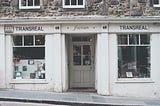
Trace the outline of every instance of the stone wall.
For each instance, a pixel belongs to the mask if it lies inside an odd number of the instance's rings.
[[[86,3],[85,8],[81,9],[64,9],[62,6],[62,0],[42,0],[42,4],[41,9],[33,10],[21,10],[19,9],[18,0],[0,0],[0,17],[42,17],[46,17],[51,16],[49,17],[56,16],[85,16],[89,15],[112,16],[159,16],[160,14],[160,8],[153,8],[150,3],[150,0],[86,0]]]

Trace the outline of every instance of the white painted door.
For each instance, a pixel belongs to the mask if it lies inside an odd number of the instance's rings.
[[[94,38],[91,36],[86,36],[76,37],[72,36],[71,50],[70,55],[71,53],[70,64],[70,88],[83,88],[87,87],[94,88],[94,84],[95,80],[94,75],[95,77],[94,66]]]

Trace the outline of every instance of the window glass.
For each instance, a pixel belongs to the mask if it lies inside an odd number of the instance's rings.
[[[118,78],[149,78],[150,76],[150,45],[148,45],[150,40],[148,39],[150,39],[149,35],[146,36],[142,35],[138,34],[140,35],[133,35],[129,40],[133,40],[131,41],[128,42],[133,42],[126,45],[124,45],[118,44]],[[147,40],[145,42],[144,40],[144,39],[139,41],[139,38],[143,38],[143,37]],[[138,41],[142,43],[138,44],[137,45]],[[132,36],[130,35],[125,35],[128,36]],[[134,38],[135,41],[133,41]],[[117,35],[119,36],[121,35]],[[117,37],[119,38],[121,37]],[[119,40],[121,39],[117,39]],[[143,43],[144,41],[145,43]]]
[[[35,36],[35,45],[44,45],[45,44],[45,40],[44,37],[46,36],[39,35],[37,36]]]
[[[145,35],[140,36],[141,42],[141,44],[150,44],[150,39],[149,35],[143,34]]]
[[[15,46],[22,46],[22,36],[14,36],[13,38],[13,42]]]
[[[40,6],[40,0],[35,0],[34,2],[35,6]]]
[[[39,36],[13,36],[14,42],[18,42],[19,39],[15,39],[16,37],[24,39],[24,41],[21,46],[17,46],[13,45],[13,62],[14,66],[13,70],[13,78],[16,79],[45,79],[45,45],[45,37],[43,36],[37,35]],[[40,45],[42,46],[37,46],[32,42],[36,42],[36,41],[38,38],[37,45],[41,44]],[[43,43],[39,43],[42,41],[43,41]],[[29,47],[26,45],[30,45]]]
[[[24,36],[24,45],[33,45],[33,36]]]
[[[65,0],[65,5],[70,5],[70,0]]]
[[[119,35],[118,38],[118,44],[127,44],[128,40],[128,36],[124,35]]]
[[[19,4],[20,7],[18,8],[23,9],[39,9],[40,7],[40,0],[19,0],[20,6]]]
[[[130,34],[132,35],[129,35],[129,44],[139,44],[139,35],[134,34]]]
[[[84,8],[84,0],[63,0],[64,7],[67,8]]]
[[[78,5],[83,5],[83,0],[78,0]]]
[[[159,0],[154,0],[154,4],[159,4]]]
[[[76,5],[76,0],[71,0],[71,5]]]

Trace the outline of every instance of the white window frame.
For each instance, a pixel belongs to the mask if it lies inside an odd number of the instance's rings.
[[[117,43],[117,48],[120,47],[127,47],[138,46],[143,47],[147,46],[151,48],[151,41],[151,37],[149,34],[145,34],[150,36],[150,43],[148,44],[141,44],[141,42],[140,38],[141,34],[139,33],[140,34],[136,33],[132,33],[130,34],[125,34],[127,37],[127,44],[118,44],[118,41]],[[150,71],[150,77],[144,78],[139,78],[141,77],[137,78],[128,78],[130,77],[126,78],[128,77],[124,78],[119,78],[118,75],[118,71],[117,74],[117,82],[152,82],[151,77],[152,77],[151,72],[151,68]],[[131,34],[136,34],[140,37],[139,38],[138,44],[129,44],[129,35],[133,35]],[[151,60],[150,58],[150,62],[151,64]],[[150,48],[150,53],[151,51],[151,50]],[[146,35],[141,35],[144,36]],[[150,57],[151,59],[151,54]],[[118,40],[118,38],[116,39]]]
[[[65,0],[63,0],[63,8],[85,8],[85,0],[83,0],[83,5],[77,5],[79,4],[73,5],[71,5],[71,0],[70,1],[70,5],[65,5]],[[76,1],[78,4],[78,0]]]
[[[159,0],[159,4],[153,4],[153,7],[160,7],[160,0]]]
[[[40,9],[40,6],[39,4],[39,6],[35,6],[34,3],[35,0],[33,0],[33,6],[22,6],[22,0],[19,0],[19,8],[22,9]],[[40,1],[40,3],[41,5],[41,0]]]

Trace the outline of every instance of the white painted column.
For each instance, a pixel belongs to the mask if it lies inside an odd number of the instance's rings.
[[[97,36],[96,55],[96,72],[97,76],[96,74],[97,80],[96,78],[97,82],[97,93],[103,95],[109,95],[109,57],[108,48],[109,46],[108,43],[109,45],[108,40],[108,33],[101,33],[103,34],[98,34]]]
[[[58,92],[62,92],[62,70],[61,65],[62,61],[61,56],[62,58],[61,53],[61,34],[54,34],[50,35],[46,35],[46,68],[47,74],[46,72],[46,77],[50,84],[54,84],[50,86],[53,86],[53,91]]]
[[[5,88],[5,82],[6,84],[5,79],[5,71],[6,73],[5,68],[5,35],[4,34],[0,34],[0,49],[1,47],[0,52],[0,88]]]
[[[63,91],[67,91],[68,89],[68,61],[67,54],[68,56],[67,51],[67,47],[65,39],[65,34],[62,34],[61,37],[61,45],[62,43],[61,47],[62,51],[61,50],[62,56],[62,77]]]
[[[14,88],[14,85],[10,85],[10,83],[13,78],[13,59],[12,61],[13,53],[12,43],[12,39],[11,35],[6,35],[5,38],[5,49],[6,47],[5,51],[5,55],[6,63],[5,62],[6,66],[6,69],[5,67],[6,71],[6,76],[5,81],[6,79],[6,84],[7,88]]]

